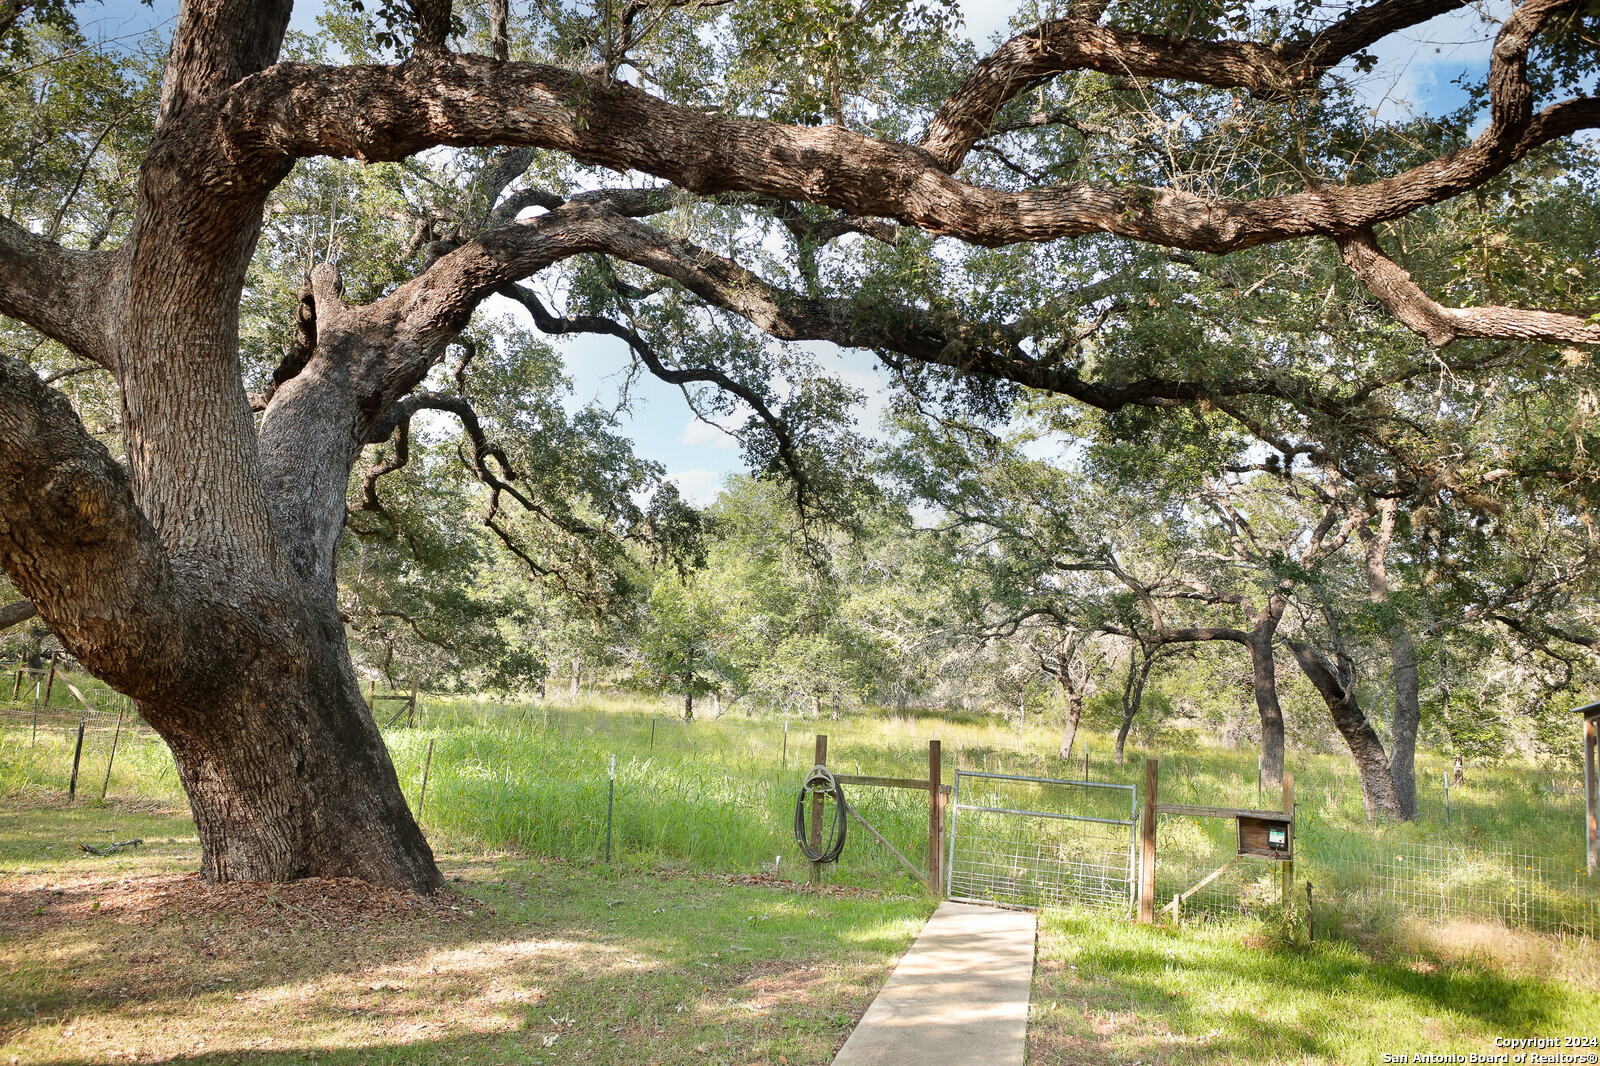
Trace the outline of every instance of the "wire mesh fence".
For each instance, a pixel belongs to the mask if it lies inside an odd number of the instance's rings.
[[[1580,864],[1524,850],[1504,842],[1423,842],[1391,839],[1378,835],[1353,846],[1305,853],[1304,879],[1312,880],[1329,907],[1345,916],[1369,921],[1405,915],[1431,921],[1463,919],[1487,920],[1545,933],[1600,938],[1600,888]]]
[[[1207,917],[1224,918],[1246,914],[1278,901],[1281,893],[1278,862],[1270,859],[1239,855],[1235,825],[1231,819],[1194,817],[1164,814],[1157,819],[1157,861],[1154,893],[1156,909],[1171,908],[1176,897],[1183,896],[1175,911],[1184,920]]]
[[[1133,790],[1127,786],[958,771],[953,807],[947,893],[953,897],[1028,906],[1066,903],[1124,912],[1131,910],[1135,878]]]

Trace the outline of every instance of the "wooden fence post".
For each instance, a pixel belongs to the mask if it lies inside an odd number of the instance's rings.
[[[26,668],[19,668],[16,673],[13,694],[10,702],[17,703],[20,697],[20,690],[24,673]]]
[[[942,758],[941,741],[932,738],[929,747],[929,793],[930,813],[929,842],[929,867],[930,885],[936,897],[942,899],[944,895],[943,864],[944,824],[944,796],[942,784]]]
[[[1145,797],[1141,823],[1141,840],[1139,922],[1143,924],[1152,924],[1154,920],[1154,902],[1156,847],[1156,807],[1158,791],[1158,759],[1147,757]]]
[[[1289,829],[1290,855],[1292,856],[1294,831],[1293,820],[1295,812],[1294,777],[1293,773],[1285,772],[1283,776],[1282,793],[1284,813],[1291,818]],[[1281,896],[1286,912],[1291,904],[1294,885],[1294,865],[1292,858],[1282,861]]]
[[[814,852],[820,850],[823,800],[820,795],[813,796],[810,816],[809,843]],[[815,766],[826,766],[828,740],[827,735],[818,734],[815,741]],[[822,880],[822,863],[811,862],[810,883],[814,885],[820,885]]]
[[[50,667],[42,701],[44,707],[48,709],[53,685],[57,670],[57,660],[55,654],[51,654]]]
[[[1600,752],[1600,719],[1589,717],[1584,724],[1585,771],[1587,872],[1592,878],[1600,869],[1600,769],[1597,765],[1597,756]]]

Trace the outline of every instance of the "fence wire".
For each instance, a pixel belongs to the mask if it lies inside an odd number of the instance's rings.
[[[1272,859],[1239,855],[1235,820],[1163,814],[1157,818],[1157,860],[1155,884],[1155,906],[1158,911],[1171,905],[1174,898],[1192,890],[1213,874],[1223,871],[1179,903],[1179,915],[1186,920],[1201,917],[1235,917],[1279,901],[1281,893],[1278,862]]]
[[[1132,907],[1134,879],[1132,790],[1125,786],[961,772],[957,776],[948,870],[948,892],[953,897],[1029,906],[1067,903],[1127,913]]]
[[[1478,843],[1392,841],[1380,837],[1365,847],[1322,856],[1308,852],[1307,877],[1318,882],[1317,888],[1339,912],[1361,918],[1406,915],[1432,921],[1482,919],[1542,932],[1600,939],[1600,889],[1581,866],[1493,841]]]

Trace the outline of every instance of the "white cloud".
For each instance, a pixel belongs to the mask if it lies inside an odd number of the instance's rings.
[[[1000,3],[995,0],[957,0],[963,15],[963,30],[966,36],[978,46],[981,55],[989,50],[992,38],[996,33],[1005,36],[1009,19],[1015,14],[1017,5],[1013,3]]]
[[[675,484],[686,501],[697,506],[705,506],[710,504],[720,492],[724,475],[719,472],[701,468],[696,468],[667,474],[667,479]]]
[[[737,443],[732,436],[719,427],[692,416],[687,423],[683,432],[677,439],[679,443],[692,447],[731,448]]]
[[[1463,97],[1450,83],[1465,71],[1478,76],[1486,68],[1496,32],[1510,9],[1502,0],[1496,0],[1482,9],[1468,7],[1452,11],[1385,38],[1368,51],[1379,61],[1370,76],[1354,76],[1349,60],[1338,68],[1338,73],[1353,79],[1359,99],[1383,121],[1403,120],[1416,113],[1435,113],[1458,105]]]

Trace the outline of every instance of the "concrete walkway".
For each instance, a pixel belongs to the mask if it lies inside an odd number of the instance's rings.
[[[935,912],[834,1060],[834,1066],[1020,1066],[1024,1061],[1025,1039],[1035,946],[1036,921],[1033,913],[944,902]]]

